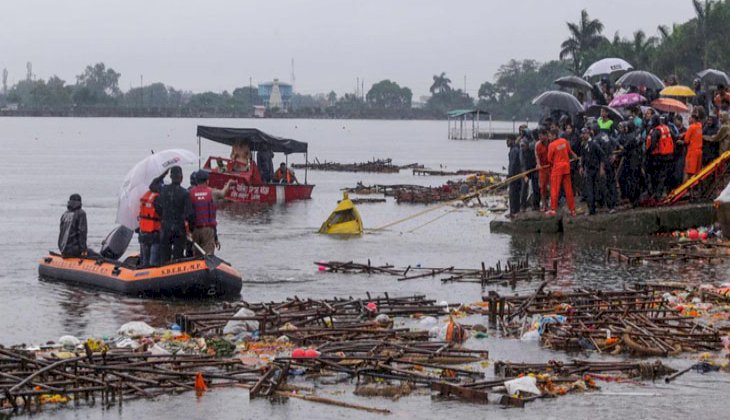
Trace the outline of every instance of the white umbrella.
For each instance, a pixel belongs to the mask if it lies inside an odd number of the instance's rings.
[[[116,222],[133,230],[138,227],[137,217],[139,213],[140,200],[147,191],[151,182],[171,167],[187,163],[195,163],[199,157],[194,153],[184,149],[169,149],[152,154],[138,163],[128,172],[120,189]]]
[[[624,60],[619,58],[605,58],[594,63],[587,69],[583,76],[586,78],[602,75],[610,75],[616,72],[628,71],[634,67]]]

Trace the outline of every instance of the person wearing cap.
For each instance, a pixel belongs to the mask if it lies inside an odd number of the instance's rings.
[[[191,200],[194,213],[194,218],[190,224],[193,242],[198,244],[205,254],[209,255],[213,255],[216,248],[220,249],[220,244],[217,235],[217,217],[216,219],[217,207],[215,201],[223,198],[228,189],[233,185],[233,181],[229,180],[223,190],[212,189],[208,185],[209,173],[203,169],[196,172],[196,186],[190,189],[189,194]],[[194,255],[201,255],[200,249],[194,247]]]
[[[87,245],[87,219],[85,211],[82,208],[82,200],[80,194],[72,194],[69,198],[67,205],[67,210],[62,216],[60,220],[60,229],[58,241],[59,250],[64,258],[77,257],[85,257],[90,254]]]
[[[643,157],[642,144],[640,136],[640,125],[637,126],[635,121],[623,121],[619,123],[619,131],[618,142],[621,148],[621,162],[619,166],[619,181],[622,197],[628,200],[632,207],[638,206],[642,190],[642,161]]]
[[[173,259],[177,260],[183,258],[185,249],[187,232],[186,223],[190,224],[194,219],[194,214],[189,192],[181,186],[183,175],[182,169],[178,166],[174,166],[170,170],[171,183],[162,187],[154,205],[156,211],[160,218],[160,241],[159,252],[160,264],[164,264]]]

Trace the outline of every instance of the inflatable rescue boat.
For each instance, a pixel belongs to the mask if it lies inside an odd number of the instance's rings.
[[[137,257],[131,257],[121,261],[100,257],[78,258],[65,258],[56,253],[50,252],[48,256],[41,259],[39,263],[39,276],[43,279],[107,290],[133,296],[146,297],[184,297],[191,298],[214,297],[236,297],[240,295],[242,280],[240,273],[223,260],[215,256],[203,256],[178,260],[161,266],[151,267],[136,267]]]

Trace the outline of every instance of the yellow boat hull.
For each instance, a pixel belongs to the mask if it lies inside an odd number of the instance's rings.
[[[343,198],[336,208],[320,228],[319,233],[333,235],[361,235],[363,232],[363,224],[359,213],[357,209],[348,197],[347,193],[343,193]]]
[[[324,233],[321,229],[319,233],[323,233],[333,235],[359,235],[363,233],[363,228],[361,222],[355,220],[347,222],[331,225],[333,226],[326,227]]]

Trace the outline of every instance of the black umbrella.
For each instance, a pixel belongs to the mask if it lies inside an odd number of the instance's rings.
[[[621,113],[617,110],[613,108],[607,106],[599,105],[591,105],[586,111],[586,117],[599,117],[602,109],[606,109],[608,112],[609,118],[615,121],[615,122],[619,122],[625,120]]]
[[[577,76],[571,75],[572,76],[567,76],[559,78],[554,81],[555,84],[562,87],[581,89],[591,89],[592,85],[585,80]]]
[[[583,111],[583,105],[572,95],[566,92],[560,91],[547,91],[533,99],[532,103],[536,105],[540,105],[553,110],[560,110],[565,111],[571,114],[575,114]]]
[[[719,70],[713,69],[707,69],[697,73],[697,74],[701,81],[707,85],[717,86],[721,84],[726,85],[730,85],[730,77],[724,72]]]
[[[625,87],[630,86],[636,87],[645,86],[646,88],[658,91],[665,87],[661,79],[652,73],[645,71],[637,70],[639,71],[632,71],[625,74],[615,82]]]

